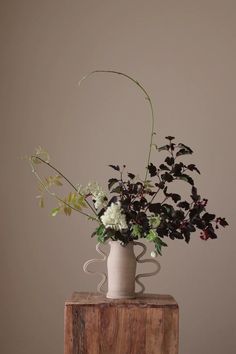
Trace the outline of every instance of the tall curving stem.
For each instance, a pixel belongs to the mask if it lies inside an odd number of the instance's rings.
[[[86,75],[79,81],[79,85],[85,80],[92,75],[96,73],[108,73],[113,74],[120,75],[127,78],[128,79],[140,88],[145,95],[145,99],[147,99],[148,100],[151,112],[151,133],[149,149],[148,154],[146,170],[145,174],[144,183],[146,182],[148,174],[148,166],[150,162],[151,154],[153,143],[153,137],[155,133],[154,130],[154,114],[153,105],[150,97],[145,88],[136,80],[130,76],[124,73],[118,71],[110,70],[94,70]]]

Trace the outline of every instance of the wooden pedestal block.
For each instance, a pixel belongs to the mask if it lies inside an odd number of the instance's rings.
[[[65,302],[65,349],[64,354],[178,354],[178,332],[179,312],[177,303],[170,295],[158,295],[146,294],[134,299],[116,300],[107,299],[103,296],[99,294],[87,293],[74,293],[71,299]]]

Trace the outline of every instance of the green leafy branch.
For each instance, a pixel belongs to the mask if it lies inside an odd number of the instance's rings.
[[[44,190],[59,201],[59,206],[51,211],[54,217],[59,212],[63,210],[66,215],[70,215],[72,210],[74,210],[90,218],[91,219],[99,221],[98,215],[95,210],[88,201],[77,189],[67,177],[60,171],[49,162],[49,157],[47,154],[47,159],[44,160],[41,156],[37,156],[43,153],[44,156],[46,156],[44,150],[40,149],[36,150],[36,155],[32,155],[29,159],[30,164],[33,172],[39,182],[40,191],[42,192]],[[62,184],[59,178],[63,178],[77,193],[70,193],[68,197],[63,199],[54,192],[52,192],[49,188],[54,185],[61,186]],[[44,163],[59,174],[55,176],[50,176],[43,181],[37,172],[35,168],[35,164],[39,164],[40,163]],[[83,207],[88,207],[92,210],[96,217],[90,215],[81,210]],[[43,199],[42,195],[36,197],[39,198],[39,203],[42,208],[43,205]]]

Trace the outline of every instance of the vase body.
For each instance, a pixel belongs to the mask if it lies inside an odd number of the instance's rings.
[[[136,258],[134,252],[134,244],[131,242],[124,246],[120,242],[114,241],[109,241],[110,248],[110,252],[107,259],[108,290],[106,296],[108,298],[118,299],[123,298],[135,298],[135,287],[136,265]]]
[[[96,246],[96,250],[103,258],[95,259],[91,259],[85,262],[83,266],[84,271],[89,274],[97,274],[103,277],[97,286],[97,292],[104,294],[108,298],[112,299],[133,298],[144,293],[145,287],[140,280],[140,278],[156,275],[160,270],[160,263],[153,259],[144,259],[142,258],[146,252],[147,248],[143,243],[135,241],[129,242],[126,246],[121,245],[120,241],[109,241],[110,251],[108,256],[100,247],[103,244],[99,243]],[[148,263],[154,264],[156,269],[153,272],[143,273],[136,275],[136,267],[137,263],[141,264]],[[107,266],[107,273],[89,270],[90,265],[98,262],[106,262]],[[134,252],[134,246],[142,247],[142,251],[136,256]],[[139,291],[135,293],[135,286],[136,282],[139,286]],[[107,281],[108,287],[107,292],[103,287]]]

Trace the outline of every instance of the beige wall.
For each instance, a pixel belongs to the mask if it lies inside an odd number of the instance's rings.
[[[53,162],[77,184],[95,179],[104,184],[113,172],[106,166],[110,163],[126,163],[131,171],[143,173],[148,145],[150,122],[147,104],[137,89],[124,79],[101,75],[90,79],[79,89],[76,82],[86,73],[96,68],[115,69],[131,74],[142,82],[152,96],[157,117],[157,143],[161,144],[167,134],[176,136],[179,140],[191,146],[195,152],[194,160],[203,173],[197,180],[203,194],[209,198],[211,209],[228,217],[231,227],[222,232],[218,240],[205,243],[197,235],[193,235],[191,245],[171,240],[161,259],[162,270],[155,280],[146,281],[148,292],[173,294],[180,304],[180,354],[235,354],[235,346],[235,175],[236,59],[236,2],[228,0],[173,1],[122,1],[2,0],[0,25],[1,47],[1,183],[0,187],[1,227],[1,311],[0,354],[58,354],[63,352],[63,302],[73,290],[94,290],[97,279],[84,275],[81,268],[84,261],[95,254],[95,242],[89,236],[94,226],[79,216],[50,218],[48,208],[55,204],[49,200],[46,210],[38,210],[35,199],[36,183],[27,164],[19,158],[40,144],[50,151]],[[153,160],[161,158],[157,153]]]

